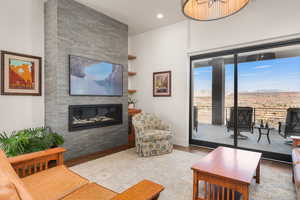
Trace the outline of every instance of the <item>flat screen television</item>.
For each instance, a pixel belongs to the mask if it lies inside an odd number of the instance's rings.
[[[69,56],[70,76],[70,95],[87,96],[123,96],[123,66],[119,64],[116,64],[104,61],[96,60],[79,56],[71,55]]]

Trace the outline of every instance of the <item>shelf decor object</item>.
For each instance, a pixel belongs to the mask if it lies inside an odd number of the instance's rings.
[[[182,10],[184,15],[189,18],[194,19],[192,20],[207,21],[221,19],[234,14],[241,10],[243,8],[248,4],[250,0],[182,0]]]

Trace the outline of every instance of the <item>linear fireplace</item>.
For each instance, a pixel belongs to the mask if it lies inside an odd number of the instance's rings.
[[[120,124],[122,124],[122,104],[100,104],[98,105],[70,105],[69,108],[69,131],[75,131],[94,128],[101,127],[110,126]]]

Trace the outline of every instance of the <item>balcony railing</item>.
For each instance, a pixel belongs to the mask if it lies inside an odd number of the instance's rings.
[[[265,108],[259,107],[254,107],[253,120],[257,125],[261,123],[261,120],[263,120],[263,123],[269,122],[268,123],[271,127],[278,128],[278,123],[281,122],[285,122],[286,117],[288,108],[268,107],[263,107]],[[211,124],[212,122],[212,111],[213,107],[211,106],[197,106],[198,110],[198,122],[201,123],[206,123]],[[228,121],[230,117],[230,111],[231,107],[225,107],[224,118],[224,123],[225,125],[227,119]]]

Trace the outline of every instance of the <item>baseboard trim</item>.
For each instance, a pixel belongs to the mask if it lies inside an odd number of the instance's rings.
[[[67,161],[65,161],[65,165],[69,167],[70,167],[87,162],[93,160],[106,156],[112,154],[117,153],[131,148],[133,148],[128,145],[124,145],[116,147],[106,150],[97,152],[83,156],[78,157]]]

